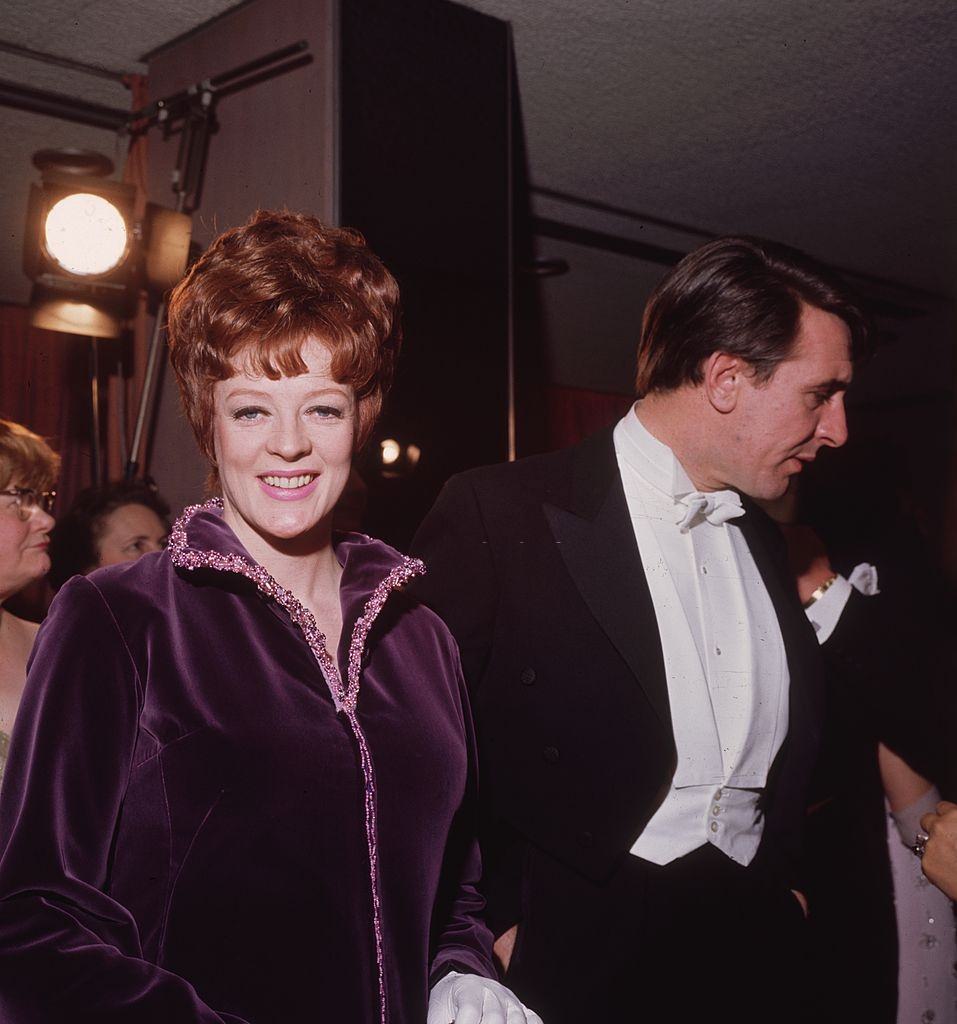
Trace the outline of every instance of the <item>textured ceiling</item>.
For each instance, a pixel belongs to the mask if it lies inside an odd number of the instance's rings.
[[[778,237],[852,269],[952,295],[957,281],[957,212],[954,205],[957,7],[952,0],[921,0],[913,4],[880,0],[537,0],[469,0],[468,6],[513,22],[520,93],[533,184],[714,233],[745,231]],[[233,6],[229,0],[6,0],[0,35],[7,41],[119,70],[143,71],[137,58]],[[107,133],[0,107],[0,225],[0,299],[24,301],[27,289],[19,269],[19,236],[35,148],[75,144],[114,153],[115,138]],[[0,77],[120,107],[130,104],[122,85],[0,53]],[[586,226],[610,230],[607,216],[579,205],[564,212]],[[612,229],[619,233],[647,232],[647,223],[619,217]]]
[[[146,73],[146,65],[140,62],[142,55],[236,5],[236,0],[164,0],[160,4],[146,0],[3,0],[0,38],[6,42],[120,72]],[[21,242],[29,185],[39,177],[31,164],[31,154],[40,148],[72,146],[105,152],[120,168],[127,144],[111,132],[0,106],[0,226],[0,301],[27,302],[30,285],[20,269]],[[120,82],[76,72],[0,51],[0,78],[122,109],[130,108],[130,94]]]
[[[957,5],[951,0],[924,0],[911,4],[878,0],[509,0],[469,0],[469,6],[512,21],[532,183],[717,233],[748,231],[791,242],[848,267],[954,295],[957,276],[957,211],[953,200],[957,157]]]

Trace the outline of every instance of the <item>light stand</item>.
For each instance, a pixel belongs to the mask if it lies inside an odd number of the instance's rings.
[[[91,449],[92,477],[92,482],[95,487],[100,487],[103,483],[103,464],[101,452],[99,383],[99,363],[97,341],[96,336],[90,336],[89,372],[90,380],[91,414],[91,425],[92,445]]]

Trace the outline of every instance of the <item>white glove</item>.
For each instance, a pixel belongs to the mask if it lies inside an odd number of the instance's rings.
[[[538,1014],[526,1008],[509,989],[495,981],[476,975],[451,972],[437,982],[430,993],[427,1024],[508,1024],[544,1024]]]

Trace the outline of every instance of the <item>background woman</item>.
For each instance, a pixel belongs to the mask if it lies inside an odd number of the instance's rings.
[[[223,497],[191,508],[174,525],[169,550],[72,580],[58,594],[39,639],[23,705],[34,725],[12,745],[7,789],[0,803],[0,834],[9,837],[0,862],[0,1018],[13,1024],[90,1021],[400,1024],[459,1020],[538,1021],[492,978],[488,932],[480,921],[479,860],[472,829],[473,745],[457,650],[443,622],[400,592],[423,565],[364,535],[331,536],[332,511],[348,477],[353,454],[368,436],[391,378],[399,341],[397,284],[355,232],[324,227],[309,216],[264,213],[218,239],[173,294],[169,317],[170,352],[187,413]]]
[[[144,554],[165,549],[169,531],[169,507],[153,487],[142,481],[115,481],[100,487],[90,487],[81,492],[66,513],[60,515],[51,536],[50,555],[51,560],[50,583],[57,590],[74,575],[89,573],[96,568],[135,560]]]
[[[51,491],[59,470],[59,458],[43,439],[19,424],[0,419],[0,782],[2,782],[10,734],[23,691],[27,660],[38,629],[37,624],[21,619],[3,607],[3,603],[50,569],[49,536],[54,521],[49,511],[53,496]]]

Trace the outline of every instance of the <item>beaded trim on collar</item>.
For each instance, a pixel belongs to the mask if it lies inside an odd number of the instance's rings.
[[[214,497],[207,502],[187,507],[176,521],[170,535],[169,551],[174,567],[187,570],[210,569],[238,574],[252,581],[259,591],[282,606],[301,631],[317,662],[328,687],[337,711],[346,718],[357,744],[364,783],[364,819],[370,874],[370,889],[376,954],[380,1024],[387,1024],[388,1016],[379,885],[377,831],[377,796],[374,765],[367,741],[356,714],[362,660],[368,635],[390,593],[426,571],[421,560],[405,557],[381,580],[367,600],[350,638],[346,686],[342,681],[336,661],[327,650],[325,636],[319,628],[312,613],[289,591],[281,586],[267,570],[257,563],[240,555],[190,547],[187,537],[187,526],[196,513],[223,509],[222,500]]]
[[[426,571],[422,560],[404,557],[374,589],[354,627],[350,643],[346,686],[342,682],[337,664],[326,648],[326,639],[311,613],[292,592],[281,586],[267,570],[257,563],[240,555],[190,547],[187,537],[187,528],[193,516],[201,512],[223,509],[222,499],[214,498],[202,504],[189,506],[176,521],[170,534],[169,551],[173,564],[178,568],[189,570],[210,569],[239,574],[253,582],[261,593],[277,602],[301,630],[322,670],[337,710],[347,712],[354,710],[358,701],[360,667],[368,634],[390,593]]]

